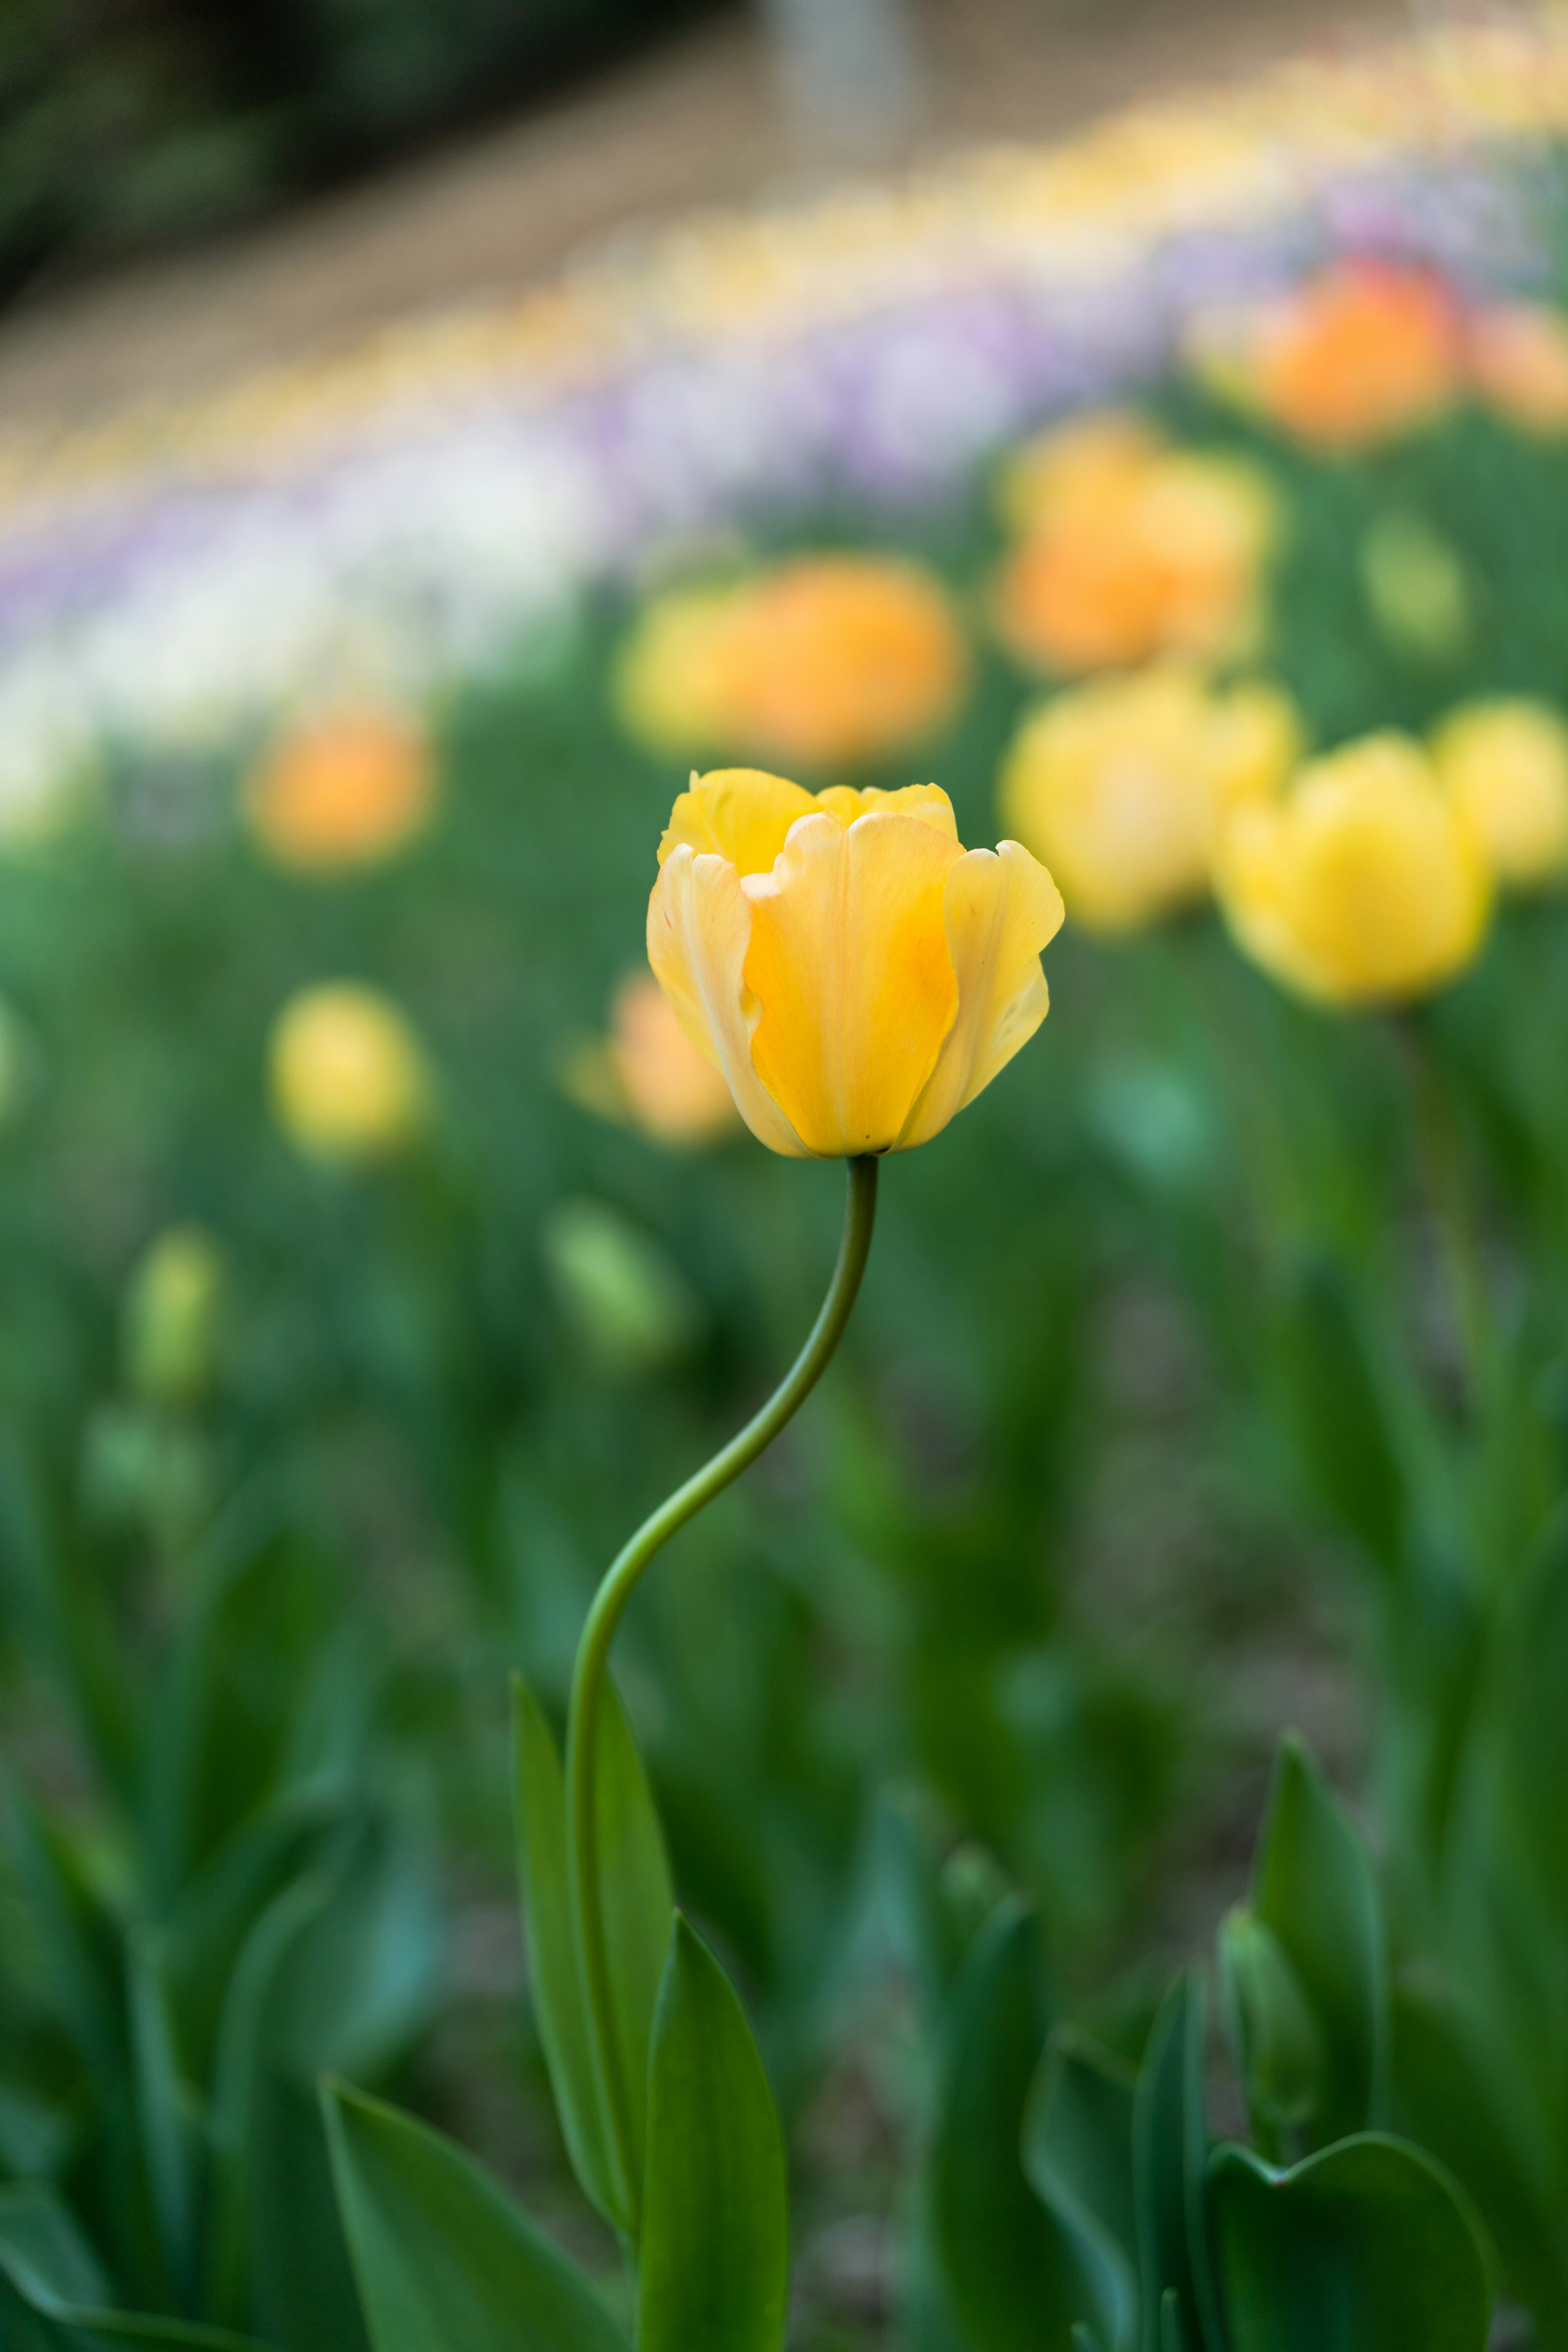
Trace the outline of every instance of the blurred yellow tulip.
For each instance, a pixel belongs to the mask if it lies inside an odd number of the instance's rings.
[[[1521,889],[1550,883],[1568,873],[1568,724],[1548,706],[1533,700],[1500,698],[1476,701],[1453,711],[1432,734],[1431,751],[1441,782],[1469,821],[1499,881]]]
[[[968,660],[952,608],[939,581],[914,563],[863,554],[795,557],[728,590],[676,591],[649,604],[623,651],[616,688],[620,712],[630,731],[657,750],[686,753],[710,745],[831,767],[888,755],[930,733],[952,714],[965,682]]]
[[[435,768],[428,737],[412,713],[367,708],[319,716],[293,727],[272,745],[246,786],[245,810],[253,840],[273,863],[303,872],[321,873],[377,863],[399,851],[426,823],[435,799]]]
[[[562,1075],[563,1089],[582,1108],[641,1129],[656,1140],[672,1148],[698,1147],[721,1139],[741,1124],[724,1076],[691,1041],[658,982],[645,971],[624,979],[612,1001],[608,1035],[584,1042],[569,1055]]]
[[[1415,741],[1391,731],[1364,739],[1308,766],[1282,802],[1237,809],[1226,824],[1216,864],[1216,890],[1230,928],[1244,950],[1283,985],[1309,999],[1333,1005],[1389,1004],[1423,998],[1456,977],[1479,952],[1491,910],[1491,878],[1470,822],[1443,789],[1430,760]]]
[[[729,770],[697,778],[675,803],[647,914],[648,960],[687,1033],[724,1074],[746,1125],[769,1148],[789,1156],[847,1157],[911,1148],[932,1138],[989,1083],[1045,1019],[1049,999],[1038,955],[1062,922],[1061,898],[1050,877],[1019,844],[1004,841],[998,851],[963,851],[947,795],[932,784],[888,793],[837,787],[814,796],[796,784],[753,770]]]
[[[303,989],[288,1001],[275,1022],[269,1045],[270,1092],[275,1113],[289,1139],[310,1157],[347,1163],[371,1161],[393,1156],[415,1139],[426,1126],[429,1109],[428,1073],[421,1048],[402,1013],[380,992],[355,982],[336,982]]]
[[[1071,918],[1091,929],[1123,931],[1152,921],[1207,891],[1222,817],[1237,802],[1267,800],[1280,790],[1300,754],[1300,727],[1294,707],[1283,691],[1259,683],[1213,689],[1194,669],[1172,663],[1129,677],[1099,681],[1065,692],[1026,717],[1005,761],[1000,787],[1002,819],[1058,877]]]
[[[1245,460],[1171,449],[1151,425],[1124,411],[1099,413],[1043,435],[1015,455],[1002,478],[1000,501],[1005,520],[1023,535],[998,575],[995,622],[1006,644],[1027,664],[1067,674],[1138,663],[1167,651],[1210,657],[1237,651],[1257,629],[1260,568],[1276,532],[1276,504],[1264,477]]]

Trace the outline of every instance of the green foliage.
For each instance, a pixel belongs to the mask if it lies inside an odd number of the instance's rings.
[[[1073,2325],[1090,2306],[1070,2236],[1030,2191],[1019,2154],[1029,2086],[1049,2024],[1036,1921],[1026,1906],[1009,1897],[975,1938],[950,1997],[939,2111],[920,2224],[931,2232],[930,2288],[942,2324],[965,2352],[1013,2352],[1014,2347],[1068,2345]]]
[[[1282,2173],[1237,2147],[1217,2150],[1211,2168],[1208,2200],[1229,2341],[1235,2352],[1320,2352],[1331,2346],[1347,2352],[1387,2352],[1415,2343],[1435,2352],[1478,2352],[1486,2341],[1491,2299],[1484,2257],[1465,2205],[1447,2174],[1412,2147],[1374,2133],[1347,2137]]]
[[[789,2289],[787,2184],[784,2145],[765,2074],[741,2003],[716,1959],[678,1913],[659,1998],[649,2057],[647,2160],[640,2249],[638,2352],[775,2352],[783,2338]]]
[[[1382,1908],[1371,1857],[1301,1742],[1287,1738],[1279,1749],[1266,1820],[1254,1864],[1250,1916],[1268,1935],[1284,1966],[1268,1989],[1273,2007],[1268,2027],[1276,2047],[1283,2034],[1311,2053],[1296,2063],[1297,2085],[1310,2068],[1313,2092],[1296,2125],[1309,2147],[1318,2147],[1381,2121],[1385,2105],[1387,1969]],[[1256,2037],[1242,2047],[1254,2107],[1264,2114],[1272,2086],[1257,2081],[1257,2065],[1264,2052]]]
[[[336,2084],[323,2092],[334,2176],[374,2352],[626,2352],[626,2339],[582,2276],[531,2225],[478,2165],[445,2137],[393,2108]]]

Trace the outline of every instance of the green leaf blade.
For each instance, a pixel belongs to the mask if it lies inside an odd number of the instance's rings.
[[[584,2190],[605,2217],[624,2224],[627,2217],[617,2212],[593,2068],[587,2023],[574,1947],[563,1769],[553,1737],[539,1705],[520,1674],[512,1676],[513,1772],[518,1867],[535,2018],[570,2158]]]
[[[1388,1978],[1381,1901],[1371,1855],[1303,1742],[1289,1735],[1280,1744],[1253,1874],[1252,1911],[1276,1938],[1310,2009],[1321,2036],[1321,2076],[1308,2144],[1321,2147],[1385,2120],[1388,2033]]]
[[[766,2076],[740,2000],[717,1960],[678,1913],[653,2033],[649,2072],[647,2171],[641,2249],[641,2294],[638,2352],[778,2352],[789,2302],[787,2180],[782,2137]]]
[[[973,2352],[1068,2352],[1074,2323],[1090,2317],[1095,2305],[1063,2229],[1038,2200],[1026,2177],[1021,2151],[1026,2102],[1050,2023],[1041,1989],[1036,1922],[1026,1904],[1010,1897],[1000,1905],[964,1959],[951,2000],[942,2099],[927,2195],[932,2271],[955,2336]]]
[[[526,2219],[476,2162],[444,2136],[379,2101],[331,2084],[322,2094],[335,2184],[374,2352],[629,2352],[626,2338],[586,2280]]]
[[[636,2178],[640,2180],[646,2168],[648,2126],[649,2056],[675,1916],[673,1890],[660,1823],[633,1735],[614,1685],[606,1678],[600,1706],[595,1790],[600,1891],[618,2064],[626,2094]]]
[[[1232,2352],[1484,2352],[1491,2304],[1484,2252],[1467,2206],[1448,2175],[1414,2146],[1377,2133],[1344,2139],[1287,2172],[1278,2172],[1238,2146],[1221,2147],[1210,2164],[1208,2202]]]

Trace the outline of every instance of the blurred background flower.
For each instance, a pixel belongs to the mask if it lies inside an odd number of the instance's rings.
[[[189,1224],[168,1228],[149,1244],[132,1273],[122,1308],[121,1357],[125,1384],[132,1395],[149,1403],[179,1406],[198,1402],[210,1383],[218,1360],[226,1268],[224,1252],[214,1235],[200,1227]]]
[[[1111,411],[1073,422],[1026,446],[1005,467],[999,490],[1003,517],[1020,536],[997,578],[996,624],[1007,646],[1029,666],[1068,672],[1135,664],[1163,651],[1216,656],[1242,651],[1259,630],[1264,563],[1277,528],[1277,506],[1264,474],[1242,458],[1172,449],[1154,428],[1131,414]]]
[[[247,826],[259,850],[276,865],[309,874],[377,864],[404,848],[429,820],[436,793],[436,762],[426,729],[415,712],[398,709],[361,708],[328,712],[298,721],[272,742],[246,783],[244,800]]]
[[[1356,257],[1334,264],[1291,293],[1259,306],[1215,313],[1196,322],[1190,335],[1194,362],[1206,381],[1308,445],[1326,451],[1351,452],[1371,447],[1431,423],[1453,404],[1464,386],[1463,320],[1458,299],[1441,279],[1426,268]]]
[[[345,982],[310,986],[292,996],[275,1019],[268,1046],[268,1076],[273,1109],[287,1138],[309,1157],[347,1164],[375,1161],[397,1155],[421,1134],[430,1112],[430,1084],[424,1054],[402,1012],[385,996],[366,985]]]
[[[1287,695],[1261,682],[1215,688],[1197,669],[1164,664],[1131,677],[1097,681],[1063,693],[1025,718],[1004,761],[999,787],[1002,823],[1037,853],[1059,879],[1069,917],[1089,928],[1109,931],[1137,928],[1206,894],[1223,819],[1232,806],[1277,795],[1300,755],[1301,724]]]
[[[1555,883],[1568,871],[1568,728],[1559,711],[1538,700],[1501,698],[1479,699],[1448,713],[1433,732],[1430,751],[1439,779],[1472,828],[1497,877],[1505,887],[1526,889]]]
[[[1467,325],[1467,357],[1470,378],[1479,395],[1515,425],[1549,437],[1568,431],[1568,321],[1561,311],[1542,304],[1521,303],[1485,304],[1472,314]]]
[[[647,971],[627,974],[611,999],[608,1034],[574,1045],[563,1060],[561,1082],[571,1099],[596,1115],[637,1125],[656,1140],[674,1148],[700,1148],[736,1132],[742,1123],[722,1073],[690,1041],[657,980]]]
[[[1491,909],[1491,877],[1468,816],[1445,793],[1432,763],[1415,740],[1386,732],[1308,764],[1282,800],[1237,808],[1222,832],[1215,872],[1220,904],[1238,942],[1272,977],[1309,999],[1340,1006],[1417,1001],[1447,984],[1473,960],[1482,943]]]
[[[726,590],[680,590],[655,599],[641,616],[624,651],[618,676],[618,702],[626,725],[654,749],[689,756],[714,750],[814,768],[854,765],[907,751],[949,721],[963,690],[968,664],[955,614],[938,578],[909,562],[852,554],[798,556]]]

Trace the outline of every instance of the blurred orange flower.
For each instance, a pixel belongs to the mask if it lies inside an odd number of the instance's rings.
[[[1339,261],[1283,299],[1248,310],[1217,315],[1199,322],[1194,336],[1194,362],[1210,381],[1314,447],[1347,452],[1387,440],[1433,419],[1452,404],[1462,388],[1465,355],[1462,314],[1453,294],[1426,269],[1363,259]]]
[[[621,715],[632,732],[657,749],[687,754],[712,746],[815,766],[852,765],[890,753],[930,733],[952,715],[966,682],[967,659],[952,608],[936,579],[913,563],[869,556],[837,554],[795,558],[727,590],[676,591],[655,600],[644,612],[623,653],[616,688]]]
[[[322,873],[380,862],[405,845],[427,821],[435,800],[435,767],[427,733],[412,713],[366,707],[321,715],[300,722],[274,742],[247,782],[244,798],[248,826],[254,840],[271,861],[300,872]]]
[[[737,1130],[741,1123],[726,1078],[689,1038],[651,971],[627,974],[612,999],[608,1035],[585,1041],[570,1053],[561,1076],[563,1091],[583,1109],[639,1128],[658,1142],[676,1148],[700,1147]]]
[[[1468,350],[1471,379],[1479,396],[1514,424],[1531,433],[1554,434],[1568,430],[1568,320],[1549,307],[1523,303],[1489,306],[1476,312],[1468,324]]]
[[[1000,633],[1016,654],[1030,664],[1067,674],[1136,664],[1164,651],[1214,657],[1241,649],[1257,627],[1260,566],[1275,532],[1275,505],[1267,483],[1245,460],[1172,450],[1150,426],[1133,416],[1111,411],[1044,435],[1018,454],[1003,478],[1003,517],[1023,532],[998,581],[995,610]]]

